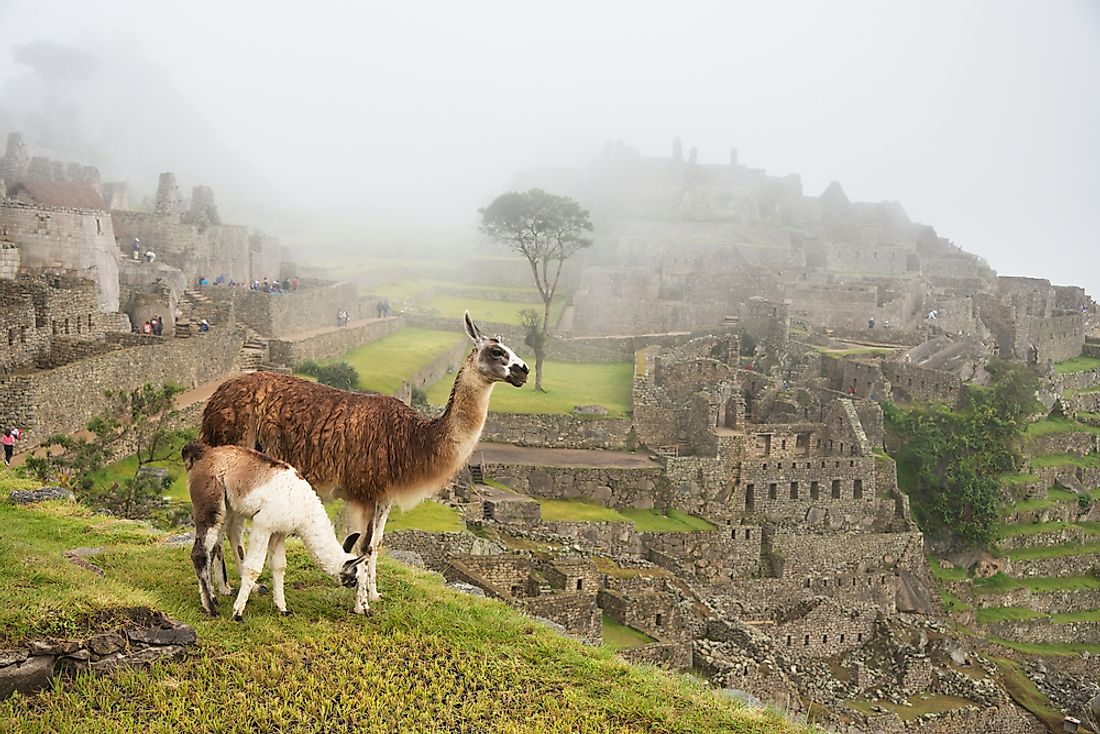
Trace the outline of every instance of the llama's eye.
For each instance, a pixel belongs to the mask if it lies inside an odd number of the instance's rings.
[[[506,355],[502,349],[493,347],[490,351],[490,356],[495,359],[501,359]]]

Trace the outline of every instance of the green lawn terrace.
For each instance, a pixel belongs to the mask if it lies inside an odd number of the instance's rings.
[[[638,532],[694,532],[715,530],[715,526],[704,519],[676,510],[661,511],[653,509],[626,509],[618,510],[594,503],[577,500],[551,499],[538,499],[542,520],[549,522],[561,521],[570,522],[612,522],[631,523]]]
[[[1069,374],[1090,371],[1100,369],[1100,358],[1082,355],[1071,359],[1054,364],[1054,369],[1057,374]]]
[[[518,389],[502,384],[493,389],[489,411],[499,413],[548,414],[570,414],[574,407],[582,405],[600,405],[607,409],[609,417],[624,417],[632,411],[632,363],[577,363],[548,360],[544,365],[543,386],[546,392],[536,392],[533,387],[533,375],[527,386]],[[446,404],[456,375],[447,375],[429,387],[427,393],[429,402],[434,405]],[[534,361],[521,353],[533,370]]]
[[[195,628],[199,641],[183,658],[97,677],[82,673],[34,696],[17,695],[0,702],[0,729],[36,732],[160,733],[211,730],[211,712],[232,712],[230,731],[314,731],[322,721],[350,722],[358,731],[633,732],[727,732],[791,734],[808,731],[764,710],[748,710],[685,677],[625,664],[605,649],[587,647],[517,613],[502,603],[460,594],[444,586],[436,576],[381,558],[378,581],[385,597],[370,618],[351,615],[352,595],[317,569],[296,540],[288,543],[287,600],[294,616],[278,616],[268,595],[253,595],[244,624],[205,617],[200,608],[188,547],[172,546],[145,525],[92,514],[73,502],[57,501],[25,507],[7,501],[11,489],[34,486],[0,468],[0,521],[7,530],[0,537],[0,635],[5,648],[34,635],[83,640],[100,631],[116,629],[138,608],[157,609]],[[104,575],[61,559],[65,550],[79,545],[102,549],[91,559]]]
[[[418,372],[467,341],[467,337],[458,329],[460,321],[456,320],[456,330],[449,332],[409,327],[357,348],[337,358],[326,360],[326,364],[346,361],[355,368],[359,376],[359,388],[389,395],[395,393]]]

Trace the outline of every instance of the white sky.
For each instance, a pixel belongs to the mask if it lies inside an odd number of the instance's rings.
[[[618,138],[650,155],[666,155],[676,134],[705,161],[726,161],[729,147],[738,147],[742,162],[777,174],[800,173],[807,193],[817,193],[836,178],[853,200],[899,199],[911,216],[985,258],[1001,273],[1033,275],[1100,289],[1100,2],[730,2],[387,2],[71,2],[0,0],[0,129],[22,129],[38,143],[91,155],[106,173],[149,189],[158,170],[175,170],[185,190],[195,183],[213,184],[226,216],[268,199],[299,204],[326,219],[372,223],[376,242],[395,232],[474,228],[476,209],[501,191],[514,171],[527,166],[581,164],[601,151],[605,139]],[[83,78],[43,83],[13,58],[12,47],[43,40],[81,47],[98,60]],[[302,234],[315,222],[280,204],[273,229],[287,229],[292,218]]]

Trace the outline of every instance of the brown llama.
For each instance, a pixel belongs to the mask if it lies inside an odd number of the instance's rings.
[[[501,380],[519,388],[526,383],[529,369],[499,338],[484,337],[466,312],[464,329],[475,345],[458,372],[446,409],[440,417],[428,420],[393,396],[351,393],[282,374],[257,372],[229,379],[216,390],[204,408],[201,441],[212,446],[233,444],[255,449],[294,466],[325,502],[337,497],[346,500],[348,529],[357,531],[345,538],[345,550],[357,555],[368,553],[369,601],[378,601],[376,578],[377,557],[389,509],[394,502],[406,510],[439,491],[463,467],[478,442],[487,415],[491,390]],[[240,546],[236,544],[237,561],[241,561]]]

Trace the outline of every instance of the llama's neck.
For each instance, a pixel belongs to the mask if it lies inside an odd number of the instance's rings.
[[[311,556],[320,567],[331,576],[338,579],[345,562],[353,557],[344,552],[321,502],[311,489],[309,501],[299,504],[299,507],[307,507],[297,533]]]
[[[474,448],[484,426],[494,383],[480,377],[472,362],[476,357],[476,351],[468,357],[459,371],[446,408],[442,416],[438,420],[438,428],[446,439],[450,441],[461,455],[455,459],[464,462]]]

